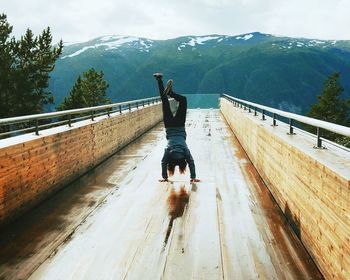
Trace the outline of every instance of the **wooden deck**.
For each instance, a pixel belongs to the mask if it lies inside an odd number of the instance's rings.
[[[188,143],[196,164],[197,175],[203,181],[191,185],[188,180],[189,174],[182,176],[176,175],[167,183],[159,183],[160,173],[160,161],[166,142],[161,124],[88,174],[0,232],[0,279],[195,279],[323,279],[314,263],[290,228],[280,210],[218,110],[190,110],[187,123]]]

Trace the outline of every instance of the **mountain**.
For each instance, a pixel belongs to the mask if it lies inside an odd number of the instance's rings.
[[[170,78],[174,79],[174,89],[179,92],[188,94],[211,93],[227,93],[254,102],[298,113],[305,113],[311,104],[317,101],[316,95],[320,95],[325,78],[334,72],[338,71],[342,73],[342,83],[348,96],[350,96],[350,41],[336,41],[281,37],[257,32],[235,36],[218,35],[196,36],[187,36],[166,40],[152,40],[145,38],[125,36],[103,36],[87,42],[65,45],[61,58],[56,62],[56,66],[51,76],[50,87],[55,96],[56,104],[60,104],[73,85],[78,75],[92,67],[105,72],[105,78],[110,85],[107,93],[115,102],[158,95],[156,84],[152,76],[154,72],[162,71],[166,79]]]

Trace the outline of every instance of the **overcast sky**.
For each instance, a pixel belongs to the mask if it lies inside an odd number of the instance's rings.
[[[103,35],[130,35],[155,39],[164,39],[187,35],[204,35],[211,34],[234,35],[257,31],[285,36],[327,39],[350,39],[350,0],[172,0],[93,0],[0,0],[0,13],[6,13],[9,23],[14,26],[13,34],[17,37],[23,34],[28,27],[38,34],[43,28],[50,26],[55,42],[62,38],[64,42],[70,42],[85,41]]]

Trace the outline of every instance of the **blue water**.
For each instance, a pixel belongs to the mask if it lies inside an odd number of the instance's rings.
[[[187,97],[188,107],[189,109],[202,108],[202,109],[215,108],[219,108],[219,102],[220,94],[183,94]]]

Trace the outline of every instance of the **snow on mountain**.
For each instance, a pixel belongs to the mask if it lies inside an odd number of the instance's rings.
[[[94,48],[96,47],[94,46],[87,46],[89,47],[84,47],[81,49],[77,51],[72,54],[61,57],[63,58],[60,59],[64,59],[68,57],[73,57],[78,55],[84,52],[89,49]]]
[[[217,40],[217,42],[221,42],[225,37],[229,37],[228,36],[224,36],[220,35],[221,36],[215,35],[210,35],[208,36],[203,36],[191,37],[190,36],[189,41],[183,43],[177,48],[180,52],[181,50],[181,49],[187,46],[191,46],[194,47],[197,45],[202,45],[206,42],[210,41]]]
[[[101,37],[96,40],[93,41],[96,42],[92,45],[85,46],[78,50],[72,53],[62,57],[62,59],[69,58],[79,55],[89,49],[94,49],[102,47],[104,47],[104,50],[111,50],[116,49],[124,45],[132,45],[135,47],[139,47],[140,51],[144,51],[148,52],[149,50],[148,49],[152,46],[153,42],[152,40],[144,39],[136,37],[128,36],[119,36],[109,35],[111,36],[107,36]]]
[[[188,43],[188,45],[193,46],[197,45],[196,44],[200,45],[207,41],[212,40],[218,39],[221,36],[206,36],[204,37],[200,37],[192,38]]]
[[[102,50],[106,51],[118,49],[125,50],[124,46],[129,48],[138,50],[141,52],[150,52],[151,48],[155,43],[158,44],[162,41],[155,41],[148,39],[130,36],[108,35],[106,36],[100,37],[85,43],[68,44],[64,50],[64,55],[61,59],[71,58],[79,55],[89,50],[93,49],[104,48]],[[254,33],[250,34],[245,34],[237,36],[219,35],[212,35],[196,36],[182,37],[182,41],[177,41],[177,48],[180,52],[184,48],[188,46],[194,48],[201,45],[202,46],[206,45],[211,46],[215,44],[223,43],[228,42],[232,39],[247,41],[254,37],[255,38],[259,38],[259,35],[268,36],[264,34],[258,33]],[[255,37],[253,36],[258,35]]]
[[[238,40],[248,40],[252,38],[253,38],[254,35],[252,34],[247,34],[243,36],[240,36],[234,37]]]
[[[118,48],[120,46],[124,44],[135,42],[140,40],[140,38],[132,37],[116,37],[111,40],[107,41],[105,38],[101,38],[105,40],[99,40],[103,42],[95,45],[97,47],[101,46],[105,46],[107,47],[106,50]]]
[[[191,36],[172,39],[178,51],[182,51],[184,48],[189,47],[194,50],[197,47],[204,47],[213,48],[219,45],[224,44],[231,46],[246,44],[252,45],[257,43],[272,42],[272,47],[287,51],[294,48],[307,48],[311,47],[318,48],[325,48],[334,47],[338,41],[298,38],[293,38],[278,36],[256,32],[233,36],[223,35],[215,35]],[[65,44],[64,55],[61,59],[71,58],[79,55],[91,49],[98,49],[104,51],[116,50],[124,52],[125,51],[136,51],[148,53],[153,49],[161,47],[167,40],[153,40],[130,36],[108,35],[83,43],[69,44]]]
[[[276,39],[272,44],[273,47],[276,47],[282,50],[285,49],[293,49],[294,47],[301,48],[329,48],[334,47],[337,43],[337,41],[333,40],[318,40],[314,39],[296,38],[276,37]]]

